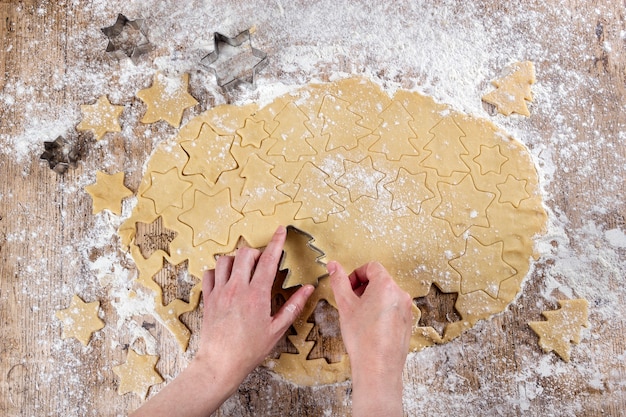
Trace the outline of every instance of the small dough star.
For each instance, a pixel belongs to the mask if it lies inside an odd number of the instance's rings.
[[[90,340],[92,333],[101,329],[106,325],[98,316],[100,301],[95,301],[90,303],[86,303],[78,296],[74,294],[70,306],[66,309],[57,311],[55,315],[63,324],[62,339],[73,337],[80,341],[83,345],[87,346]]]
[[[496,145],[492,147],[481,145],[480,148],[480,154],[473,159],[480,167],[480,171],[482,175],[484,175],[490,172],[501,173],[501,168],[504,163],[508,161],[508,158],[501,153],[499,145]]]
[[[181,78],[177,79],[169,78],[160,73],[156,73],[151,87],[139,91],[137,95],[148,107],[144,116],[141,121],[146,124],[164,120],[172,126],[178,128],[181,123],[184,110],[198,104],[197,100],[188,93],[189,74],[185,73]]]
[[[122,395],[132,391],[143,399],[145,399],[149,389],[152,385],[158,384],[164,381],[160,374],[156,371],[155,366],[159,359],[159,356],[153,355],[140,355],[131,349],[128,353],[126,363],[113,367],[114,372],[120,379],[120,383],[118,389],[118,394]]]
[[[80,131],[92,131],[96,140],[100,140],[108,132],[121,132],[121,127],[118,120],[125,106],[117,106],[110,103],[106,95],[102,95],[94,105],[81,105],[81,110],[83,114],[83,118],[76,129]]]
[[[479,241],[471,236],[466,243],[466,248],[464,254],[448,262],[461,276],[461,293],[466,294],[475,291],[482,290],[492,297],[497,299],[501,282],[514,275],[517,271],[502,259],[502,255],[504,246],[502,241],[490,245],[484,246]]]
[[[530,197],[530,196],[526,190],[527,180],[519,180],[511,175],[508,175],[505,182],[496,185],[501,194],[501,195],[498,201],[501,203],[507,202],[511,204],[517,209],[522,201]]]
[[[121,215],[121,201],[125,198],[134,195],[132,191],[124,186],[124,173],[120,172],[112,175],[99,171],[96,174],[96,183],[86,187],[85,190],[92,196],[93,202],[93,214],[96,214],[105,209],[109,210],[116,215]]]
[[[350,198],[352,202],[363,196],[370,197],[374,199],[378,199],[377,185],[386,175],[374,168],[372,158],[368,156],[357,163],[348,160],[344,160],[344,174],[336,180],[336,184],[349,190]]]
[[[244,147],[251,145],[257,148],[260,148],[263,140],[269,137],[269,133],[264,129],[265,121],[255,121],[249,118],[245,120],[244,127],[235,132],[241,137],[241,146]]]
[[[421,208],[421,203],[434,197],[434,193],[426,186],[426,173],[412,174],[405,169],[400,167],[397,177],[394,181],[387,183],[383,186],[393,195],[392,204],[392,209],[396,210],[407,207],[415,213],[419,215]]]

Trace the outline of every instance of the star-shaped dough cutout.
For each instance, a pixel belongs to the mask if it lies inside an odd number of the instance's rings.
[[[100,301],[95,301],[90,303],[86,303],[77,295],[73,295],[70,306],[66,309],[57,311],[55,315],[61,321],[63,326],[62,335],[63,339],[73,337],[80,341],[83,345],[87,346],[90,340],[92,333],[101,329],[106,325],[98,316]]]
[[[432,213],[433,216],[447,221],[450,225],[454,234],[458,237],[471,227],[474,226],[489,227],[489,222],[486,213],[488,207],[496,196],[492,193],[480,191],[476,188],[470,175],[468,173],[460,183],[454,184],[443,182],[438,182],[438,188],[442,198],[442,202]]]
[[[466,242],[466,248],[464,253],[460,257],[450,260],[449,263],[461,276],[461,293],[465,294],[480,290],[484,291],[493,298],[497,298],[501,282],[514,275],[517,271],[511,266],[503,260],[503,242],[500,241],[488,246],[483,245],[474,238],[470,236]]]
[[[118,389],[118,394],[123,395],[130,392],[134,392],[143,399],[146,398],[149,388],[164,381],[155,368],[160,356],[152,355],[139,355],[132,348],[129,352],[125,363],[112,368],[114,372],[120,379],[120,383]]]
[[[507,202],[511,204],[517,209],[522,201],[530,197],[530,196],[526,190],[527,180],[519,180],[512,175],[508,175],[504,183],[498,184],[496,186],[500,192],[501,195],[498,201],[501,203]]]
[[[219,136],[208,124],[204,124],[198,137],[193,140],[179,143],[190,158],[183,169],[183,174],[188,175],[201,174],[212,186],[216,183],[220,175],[224,172],[236,169],[238,165],[231,152],[234,136]]]
[[[377,184],[385,177],[384,173],[379,171],[374,168],[372,158],[369,156],[356,163],[349,160],[344,160],[344,174],[336,180],[336,184],[349,190],[350,198],[352,202],[363,196],[370,197],[374,199],[378,199]]]
[[[174,167],[164,173],[156,171],[151,171],[151,185],[142,195],[147,198],[151,199],[154,203],[156,214],[160,214],[171,206],[181,208],[183,207],[182,197],[185,191],[191,187],[192,183],[181,179],[178,172],[178,168]]]
[[[121,132],[121,127],[118,120],[125,106],[112,105],[106,95],[102,95],[94,105],[81,105],[81,111],[83,115],[81,122],[77,125],[76,129],[80,131],[92,131],[96,140],[100,140],[108,132]]]
[[[179,78],[171,78],[167,77],[161,73],[156,73],[154,77],[152,86],[146,89],[141,90],[136,94],[147,106],[146,112],[141,122],[146,124],[164,120],[172,126],[178,128],[181,123],[184,110],[198,104],[197,100],[188,93],[189,74],[185,73]]]
[[[264,129],[265,121],[255,121],[249,118],[245,120],[244,127],[235,131],[241,138],[241,147],[251,146],[250,145],[256,148],[260,148],[263,141],[264,140],[269,137],[269,133]]]
[[[181,214],[178,219],[192,229],[193,233],[193,245],[197,247],[208,240],[212,240],[219,244],[224,246],[228,244],[231,225],[235,223],[243,217],[239,212],[233,209],[230,203],[230,189],[226,188],[215,195],[210,196],[196,189],[194,206],[189,210]],[[224,227],[227,223],[228,227]]]
[[[84,188],[92,196],[93,202],[93,214],[96,214],[105,209],[109,210],[116,215],[121,215],[121,203],[123,199],[132,195],[132,191],[124,186],[124,173],[120,172],[115,174],[109,175],[99,170],[96,174],[96,183]]]
[[[508,158],[501,153],[499,145],[495,145],[491,147],[484,145],[480,145],[480,154],[473,159],[480,167],[480,171],[482,175],[492,172],[499,174],[501,173],[501,168],[504,163],[508,161]]]
[[[421,210],[421,203],[434,197],[434,193],[426,186],[426,173],[412,174],[403,168],[400,168],[397,176],[395,180],[384,185],[384,188],[388,190],[392,195],[392,209],[396,210],[407,207],[416,214],[419,214]]]

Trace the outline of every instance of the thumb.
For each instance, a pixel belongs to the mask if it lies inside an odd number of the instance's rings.
[[[328,273],[329,271],[331,285],[339,311],[343,310],[347,303],[351,302],[353,297],[355,297],[354,291],[353,291],[350,279],[339,262],[331,261],[327,265]]]
[[[273,317],[273,324],[277,335],[282,335],[302,312],[308,299],[315,289],[312,285],[306,285],[297,290]]]

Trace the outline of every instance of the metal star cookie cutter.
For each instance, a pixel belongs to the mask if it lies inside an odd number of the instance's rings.
[[[79,156],[79,149],[73,144],[61,136],[58,136],[55,141],[49,142],[44,142],[44,151],[39,158],[43,161],[47,161],[50,168],[51,169],[59,174],[65,173],[70,167],[75,169]]]
[[[216,76],[217,84],[224,89],[230,89],[242,83],[254,86],[256,73],[263,69],[268,63],[267,54],[259,49],[252,47],[251,40],[251,34],[255,29],[246,29],[234,37],[230,37],[214,31],[214,50],[200,60],[201,64],[213,70]],[[220,57],[220,49],[227,45],[236,48],[241,46],[247,40],[251,53],[254,57],[258,58],[258,62],[251,66],[242,64],[237,62],[228,62],[243,54],[231,54],[225,57],[224,61],[230,64],[225,74],[220,74],[220,71],[212,65],[225,55],[223,53]]]
[[[288,257],[287,251],[284,251],[280,261],[280,265],[279,269],[283,271],[286,270],[287,272],[284,280],[282,286],[283,289],[287,289],[299,285],[310,284],[317,287],[320,279],[328,274],[325,272],[311,279],[306,280],[303,282],[298,281],[294,282],[290,279],[292,276],[292,270],[288,267],[285,268],[285,262]],[[307,239],[306,247],[318,255],[315,259],[315,263],[326,269],[326,263],[320,260],[327,254],[312,244],[316,239],[310,234],[292,225],[286,226],[287,232],[287,238],[288,240],[291,234],[297,234]]]
[[[106,51],[119,59],[130,58],[135,65],[141,56],[151,51],[153,48],[149,42],[145,28],[143,19],[139,19],[132,21],[122,14],[119,14],[116,21],[112,26],[100,29],[109,40]]]

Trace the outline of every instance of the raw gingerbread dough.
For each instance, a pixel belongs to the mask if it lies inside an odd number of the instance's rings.
[[[126,363],[113,367],[113,371],[120,379],[118,390],[118,394],[122,395],[129,392],[133,392],[145,399],[149,389],[153,385],[159,384],[164,381],[161,376],[155,368],[156,364],[159,360],[159,356],[153,355],[139,355],[134,350],[129,349]]]
[[[415,350],[452,340],[480,320],[502,311],[517,296],[533,255],[533,237],[544,230],[546,215],[542,207],[536,170],[526,148],[490,122],[465,115],[418,93],[398,90],[392,98],[377,85],[360,77],[311,86],[278,98],[260,110],[255,104],[239,107],[226,105],[213,108],[184,125],[175,141],[161,146],[149,161],[132,216],[118,230],[123,244],[129,247],[139,269],[139,281],[154,291],[158,317],[173,333],[183,348],[187,347],[189,331],[178,318],[198,305],[200,284],[195,286],[188,304],[178,299],[163,307],[160,287],[151,279],[163,266],[163,258],[172,265],[187,261],[190,275],[198,276],[215,265],[215,254],[231,252],[241,237],[252,247],[265,247],[277,226],[291,224],[315,237],[315,246],[349,270],[373,259],[381,261],[398,282],[414,299],[426,296],[434,284],[441,292],[458,294],[452,321],[444,324],[442,335],[432,327],[419,327],[421,311],[414,307],[415,325],[410,346]],[[335,306],[327,278],[323,278],[294,327],[297,333],[288,337],[299,353],[285,353],[265,364],[296,383],[312,385],[343,381],[351,373],[346,355],[336,362],[307,358],[316,342],[306,339],[314,324],[307,321],[321,299]],[[138,222],[151,223],[161,215],[165,227],[177,233],[168,253],[158,250],[145,260],[134,241]],[[156,180],[165,192],[151,192]]]
[[[118,120],[125,106],[117,106],[110,103],[106,95],[102,95],[94,105],[81,105],[81,109],[83,116],[81,122],[77,125],[76,129],[80,131],[92,131],[96,140],[100,140],[108,132],[121,132],[121,127]]]
[[[588,327],[588,301],[584,299],[578,299],[574,300],[568,300],[558,301],[560,308],[554,311],[546,311],[542,313],[547,321],[533,322],[529,322],[529,326],[539,337],[539,344],[546,353],[552,351],[559,355],[565,362],[569,362],[571,350],[571,343],[580,344],[581,331],[581,327]]]
[[[143,123],[154,123],[162,119],[174,127],[179,127],[182,120],[184,110],[194,106],[199,103],[188,92],[189,74],[185,74],[181,77],[176,79],[170,78],[161,73],[156,73],[151,87],[139,91],[137,95],[147,106],[146,112],[141,121]]]
[[[95,301],[90,303],[86,303],[77,295],[73,295],[70,306],[66,309],[57,311],[55,315],[61,321],[63,326],[62,335],[62,339],[73,337],[80,341],[83,345],[87,346],[90,340],[92,333],[101,329],[106,325],[98,316],[100,301]]]
[[[124,173],[122,172],[110,175],[100,171],[96,172],[96,183],[85,187],[85,190],[91,195],[93,202],[93,214],[96,214],[105,209],[110,210],[113,214],[121,215],[121,203],[123,199],[132,195],[132,191],[124,186]]]
[[[526,116],[531,116],[525,101],[532,101],[531,85],[535,83],[535,74],[533,62],[525,61],[513,65],[507,70],[505,76],[491,82],[497,89],[481,97],[482,100],[495,106],[499,112],[507,116],[513,113],[517,113]]]

